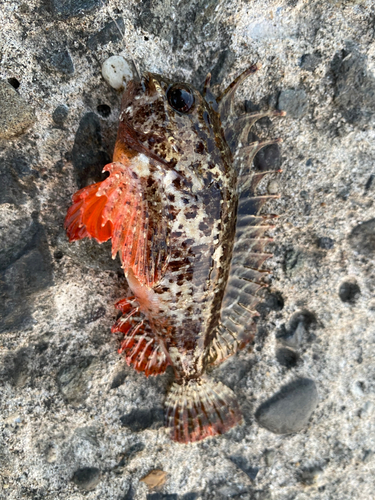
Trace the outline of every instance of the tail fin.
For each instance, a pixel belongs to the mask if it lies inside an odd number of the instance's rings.
[[[166,425],[172,440],[182,443],[189,443],[199,441],[211,436],[222,434],[242,422],[242,417],[235,394],[226,386],[220,382],[216,382],[205,377],[197,380],[191,380],[182,384],[174,381],[166,400]]]

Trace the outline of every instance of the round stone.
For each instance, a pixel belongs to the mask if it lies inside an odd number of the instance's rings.
[[[66,119],[68,115],[69,109],[66,105],[58,105],[53,112],[52,117],[53,121],[58,125],[62,125]]]
[[[121,89],[126,87],[126,83],[131,80],[134,76],[132,66],[121,56],[111,56],[103,63],[102,68],[102,74],[104,78],[110,86],[117,90]]]
[[[278,193],[279,189],[279,185],[277,181],[275,180],[271,180],[268,185],[268,193],[272,195],[274,195]]]
[[[296,380],[285,386],[277,393],[261,405],[254,414],[259,425],[276,434],[287,434],[301,431],[307,424],[318,403],[318,395],[315,383],[310,379],[303,378]]]

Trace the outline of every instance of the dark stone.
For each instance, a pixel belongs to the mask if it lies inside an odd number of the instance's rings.
[[[118,18],[114,21],[108,22],[104,27],[104,28],[93,35],[88,39],[87,46],[93,51],[97,50],[99,45],[104,46],[111,42],[117,42],[121,40],[125,29],[124,26],[124,22],[122,18]]]
[[[295,348],[299,346],[304,338],[306,338],[308,333],[310,329],[316,322],[316,318],[314,314],[307,310],[302,310],[293,314],[289,320],[287,327],[283,326],[279,330],[276,335],[277,340],[278,340],[282,343],[288,347]]]
[[[127,376],[127,372],[123,370],[122,370],[117,373],[116,374],[113,379],[111,384],[110,389],[114,389],[122,385],[124,382]]]
[[[154,493],[150,494],[147,494],[146,499],[149,500],[178,500],[178,495],[176,494],[155,493]]]
[[[260,469],[257,467],[253,467],[249,465],[248,460],[241,456],[229,456],[230,459],[235,465],[249,476],[251,480],[255,480],[256,477]]]
[[[277,393],[258,408],[255,414],[255,417],[259,425],[276,434],[288,434],[300,431],[307,426],[309,420],[318,403],[318,394],[315,384],[312,379],[300,378],[286,385]]]
[[[80,122],[75,138],[72,154],[72,160],[76,175],[79,189],[86,186],[86,185],[104,180],[107,176],[102,173],[103,167],[111,161],[107,152],[102,150],[102,142],[101,127],[99,119],[95,113],[89,112],[84,115]]]
[[[278,170],[281,165],[281,156],[280,149],[278,144],[272,144],[265,147],[260,150],[255,157],[253,162],[255,170],[261,171]],[[250,132],[248,139],[248,143],[256,142],[260,140],[258,136],[254,132]]]
[[[375,218],[364,222],[354,227],[350,234],[348,238],[349,243],[353,249],[362,255],[371,256],[375,256]]]
[[[76,470],[74,473],[72,479],[73,482],[82,489],[89,491],[94,489],[100,481],[100,470],[95,467],[87,467]]]
[[[255,157],[253,162],[255,169],[259,171],[278,170],[281,165],[281,155],[280,148],[278,144],[273,144],[266,146],[259,151]]]
[[[20,85],[20,82],[15,78],[12,77],[7,79],[8,83],[15,89],[18,89]]]
[[[111,107],[105,104],[102,104],[97,106],[97,112],[104,118],[105,118],[109,117],[111,113]]]
[[[282,347],[284,348],[279,348],[276,352],[276,358],[279,363],[283,366],[289,369],[294,367],[297,365],[299,357],[297,353],[289,348],[286,348]]]
[[[69,109],[66,105],[60,105],[56,107],[56,108],[53,112],[52,117],[53,121],[58,125],[62,125],[65,121],[68,115]]]
[[[38,224],[30,225],[19,236],[25,235],[26,239],[17,249],[17,240],[10,242],[8,247],[1,254],[0,261],[2,265],[0,269],[0,300],[2,305],[0,311],[0,333],[8,330],[25,326],[32,320],[33,305],[35,295],[49,287],[53,284],[52,263],[43,227]],[[10,253],[14,248],[14,254]]]
[[[346,121],[353,124],[362,125],[368,123],[372,118],[375,112],[375,78],[367,70],[367,59],[365,55],[360,53],[352,43],[348,42],[344,49],[336,53],[331,63],[330,75],[334,86],[334,103],[339,109]]]
[[[149,410],[147,409],[136,409],[120,418],[121,424],[125,427],[129,428],[131,431],[136,432],[142,431],[150,428],[154,429],[162,426],[164,421],[164,410],[161,408],[153,408]]]
[[[323,249],[328,250],[333,248],[335,243],[334,240],[328,237],[320,237],[318,240],[318,247]]]
[[[200,495],[199,493],[194,492],[190,492],[183,495],[182,494],[181,500],[197,500]]]
[[[35,117],[33,109],[29,105],[8,82],[0,79],[0,100],[1,104],[0,121],[0,139],[8,139],[12,137],[20,135],[26,131],[35,121]]]
[[[63,49],[57,51],[53,53],[50,57],[50,61],[53,67],[57,69],[60,72],[65,75],[70,75],[74,73],[74,67],[73,62],[69,53],[67,49],[63,47]]]
[[[304,262],[305,257],[302,251],[298,248],[290,248],[286,250],[285,255],[284,263],[283,267],[285,272],[289,274],[293,274],[299,270],[302,266]]]
[[[321,54],[319,52],[315,52],[312,54],[304,54],[301,58],[300,65],[301,69],[308,71],[314,71],[321,62],[322,60]]]
[[[288,89],[280,92],[278,99],[278,104],[277,106],[279,110],[286,111],[288,115],[292,118],[300,118],[305,115],[308,109],[308,99],[306,93],[303,89]]]
[[[230,49],[226,49],[220,53],[218,60],[214,66],[211,70],[211,85],[221,84],[223,80],[230,70],[234,63],[236,59],[236,54],[232,51]]]
[[[73,359],[71,363],[66,365],[61,368],[57,375],[57,380],[60,391],[69,403],[80,403],[86,399],[88,386],[91,376],[91,372],[90,368],[92,364],[93,358],[91,357],[85,357],[87,358]]]
[[[78,16],[91,11],[97,7],[103,5],[102,0],[46,0],[47,8],[55,15],[66,19],[72,17]]]
[[[356,302],[359,297],[360,293],[361,293],[360,288],[355,280],[349,280],[342,282],[339,288],[339,296],[342,302],[353,304]]]
[[[261,108],[259,104],[254,102],[251,100],[245,100],[245,113],[252,113],[260,111]]]

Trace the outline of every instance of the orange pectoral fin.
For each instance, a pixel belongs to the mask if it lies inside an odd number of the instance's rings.
[[[77,192],[73,196],[73,203],[68,212],[64,224],[70,242],[82,239],[86,237],[90,237],[94,238],[100,243],[104,242],[111,238],[112,234],[112,225],[110,221],[103,222],[103,210],[107,202],[107,196],[99,196],[97,194],[102,182],[100,182],[84,188]]]
[[[69,208],[64,225],[70,241],[75,241],[88,236],[94,238],[100,243],[112,238],[112,257],[119,253],[125,273],[131,268],[135,276],[142,285],[152,286],[163,274],[168,256],[167,236],[168,226],[168,218],[165,213],[164,195],[156,181],[151,181],[155,186],[152,203],[148,203],[148,196],[145,191],[147,182],[137,174],[137,156],[125,164],[116,162],[107,165],[103,170],[109,172],[109,177],[101,182],[84,188],[73,195],[73,205]]]

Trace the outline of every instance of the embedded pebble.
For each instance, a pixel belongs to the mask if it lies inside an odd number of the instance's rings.
[[[313,380],[304,378],[305,379],[298,379],[285,386],[276,394],[262,404],[257,410],[255,416],[259,425],[276,434],[286,434],[298,432],[305,428],[310,418],[318,403],[318,395],[316,386]]]
[[[353,228],[348,238],[349,243],[353,249],[362,255],[370,256],[375,255],[375,217],[362,223]]]
[[[58,125],[62,125],[66,119],[68,115],[69,109],[66,105],[58,105],[53,112],[52,117],[53,121]]]
[[[334,247],[335,241],[332,239],[328,237],[320,237],[318,240],[318,244],[319,248],[326,250],[332,249]]]
[[[273,195],[278,193],[279,189],[279,185],[277,181],[273,180],[269,182],[268,187],[268,193]]]
[[[110,86],[117,90],[125,87],[127,82],[131,80],[134,76],[133,70],[130,64],[121,56],[111,56],[103,63],[102,68],[102,73],[103,77]]]
[[[19,135],[32,125],[35,121],[33,109],[27,104],[13,87],[5,81],[0,81],[0,100],[1,104],[0,111],[0,138],[7,139]]]
[[[165,483],[166,481],[167,473],[164,471],[158,469],[154,469],[156,470],[153,470],[144,477],[140,479],[140,481],[145,483],[149,489],[158,489],[162,487]]]
[[[292,118],[300,118],[306,114],[308,106],[308,102],[306,92],[302,89],[289,89],[281,92],[278,99],[278,109],[281,110],[286,111],[288,115]]]
[[[361,292],[359,287],[357,283],[354,279],[350,279],[352,280],[347,280],[342,283],[341,284],[339,288],[339,296],[342,302],[346,303],[353,304],[356,302],[359,297]]]
[[[102,0],[78,0],[74,1],[60,0],[46,0],[46,6],[48,11],[57,16],[66,19],[72,17],[79,16],[91,11],[97,7],[102,5]]]
[[[85,467],[75,471],[72,480],[76,485],[82,489],[89,491],[94,489],[98,484],[100,480],[100,470],[95,467]]]

